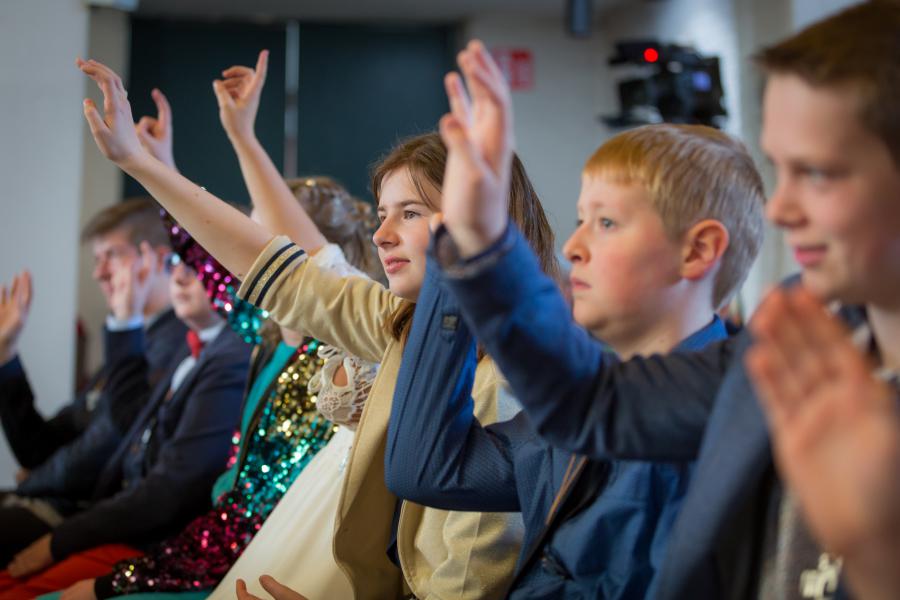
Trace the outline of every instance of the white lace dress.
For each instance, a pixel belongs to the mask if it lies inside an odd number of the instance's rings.
[[[245,579],[249,592],[260,598],[270,598],[258,582],[259,575],[267,574],[313,600],[353,598],[349,583],[333,558],[332,547],[334,521],[342,485],[343,469],[353,441],[354,431],[378,367],[323,344],[318,354],[327,362],[310,382],[309,389],[318,394],[317,405],[321,414],[341,426],[328,443],[310,462],[290,487],[242,555],[211,594],[209,598],[234,600],[236,579]],[[362,275],[347,263],[338,246],[328,245],[321,249],[312,260],[343,275]],[[341,387],[333,383],[334,374],[342,364],[347,375],[347,384]]]

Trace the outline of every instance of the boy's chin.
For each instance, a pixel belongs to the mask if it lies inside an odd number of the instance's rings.
[[[841,289],[848,286],[843,286],[838,282],[833,280],[820,271],[809,269],[803,269],[801,272],[801,280],[803,287],[823,303],[831,302],[836,300],[845,303],[851,303],[856,302],[849,290]]]

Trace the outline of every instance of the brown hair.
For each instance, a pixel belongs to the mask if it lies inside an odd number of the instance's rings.
[[[162,246],[171,247],[171,243],[167,232],[160,218],[160,207],[151,197],[136,197],[127,199],[107,207],[92,217],[84,227],[81,233],[81,242],[86,242],[120,228],[124,229],[131,243],[137,246],[143,241],[147,241],[150,245],[155,247]]]
[[[703,219],[713,219],[722,223],[729,232],[729,242],[715,279],[712,302],[715,309],[726,303],[745,278],[761,246],[764,228],[763,208],[765,199],[762,180],[743,144],[728,135],[710,127],[698,125],[655,124],[636,128],[617,135],[602,145],[588,160],[584,169],[585,175],[626,183],[639,183],[646,189],[670,239],[678,240],[694,225]]]
[[[814,87],[845,87],[858,94],[860,118],[863,126],[884,142],[891,153],[895,163],[900,164],[900,113],[895,104],[900,94],[900,3],[895,0],[872,0],[852,7],[811,25],[798,33],[761,51],[754,59],[768,74],[795,75]]]
[[[380,198],[382,183],[386,176],[398,169],[405,167],[422,201],[433,210],[440,210],[440,198],[435,198],[432,190],[441,191],[447,156],[447,150],[438,133],[431,132],[404,139],[374,167],[371,182],[371,189],[376,201]],[[511,221],[519,227],[537,255],[541,266],[545,273],[558,281],[559,269],[554,250],[554,235],[535,191],[519,158],[515,155],[513,159],[509,201],[509,213]],[[414,303],[404,303],[388,320],[391,333],[398,340],[404,339],[409,329],[414,308]]]

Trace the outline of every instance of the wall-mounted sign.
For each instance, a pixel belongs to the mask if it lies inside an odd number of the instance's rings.
[[[528,49],[516,48],[493,48],[492,53],[507,80],[512,91],[527,91],[534,88],[534,60],[532,52]]]

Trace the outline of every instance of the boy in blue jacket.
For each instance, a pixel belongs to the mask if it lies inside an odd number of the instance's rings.
[[[470,396],[477,354],[473,337],[459,317],[459,306],[432,262],[416,311],[395,392],[386,457],[386,482],[398,496],[430,506],[451,510],[522,511],[527,533],[510,598],[642,598],[652,595],[668,534],[689,483],[691,468],[689,461],[662,463],[616,460],[594,460],[553,447],[540,439],[524,412],[507,422],[484,427],[474,417]],[[579,225],[563,249],[572,266],[571,278],[574,318],[620,358],[679,350],[696,350],[728,336],[716,312],[743,280],[762,242],[763,196],[761,180],[743,146],[719,131],[703,126],[652,125],[622,133],[600,147],[586,163],[578,206]],[[527,367],[538,371],[551,366],[536,355]],[[529,323],[558,316],[549,313],[524,316]],[[436,253],[447,250],[447,236],[437,236]],[[451,95],[460,93],[453,77],[449,87]],[[480,83],[470,76],[473,95]],[[470,51],[477,61],[481,48]],[[463,58],[463,71],[472,75]]]

